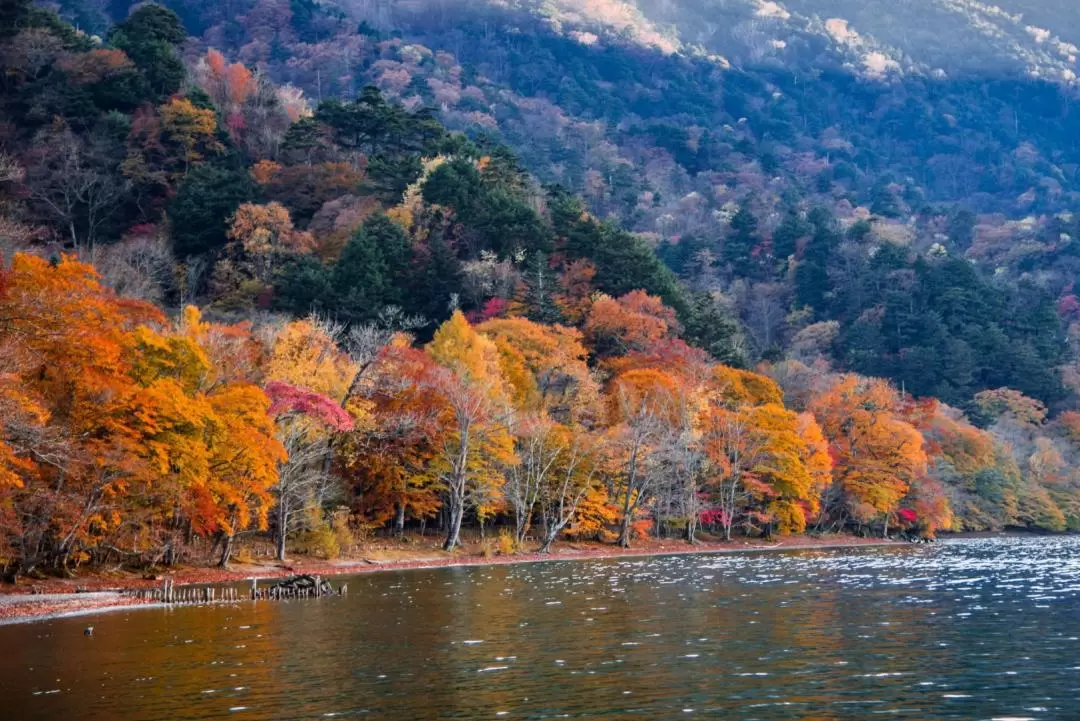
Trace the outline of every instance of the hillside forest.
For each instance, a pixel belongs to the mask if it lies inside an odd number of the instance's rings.
[[[1036,219],[1008,220],[1000,204],[1041,162],[1014,156],[985,173],[1031,172],[979,200],[986,207],[933,206],[915,180],[890,180],[923,127],[914,125],[889,160],[834,137],[836,154],[824,167],[812,150],[779,149],[783,133],[758,102],[753,121],[770,125],[767,137],[690,140],[673,126],[621,125],[619,144],[601,138],[587,154],[567,153],[554,174],[551,155],[561,140],[540,135],[520,157],[512,147],[524,144],[513,129],[548,122],[541,109],[486,128],[464,127],[464,100],[483,105],[450,52],[406,44],[364,22],[346,37],[346,17],[300,1],[251,8],[231,31],[163,6],[141,3],[93,35],[25,0],[4,4],[0,13],[0,563],[11,575],[107,562],[169,564],[209,557],[226,566],[240,537],[266,533],[283,559],[289,552],[333,557],[373,534],[437,531],[448,552],[464,532],[496,540],[499,551],[548,550],[565,537],[628,545],[645,536],[699,539],[837,532],[931,536],[944,530],[1080,530],[1080,370],[1070,342],[1080,303],[1074,295],[1076,221],[1053,208],[1073,191],[1036,192],[1028,206],[1046,211]],[[413,62],[400,88],[385,87],[396,66],[355,61],[380,76],[368,84],[298,76],[328,65],[319,44]],[[722,81],[728,103],[758,96],[757,75],[732,71],[720,81],[690,61],[657,53],[651,73],[676,63],[695,91],[668,94],[664,102],[688,103]],[[684,190],[711,177],[724,191],[657,191],[652,165],[679,166]],[[636,73],[628,58],[653,50],[577,44],[562,57],[601,52],[618,72]],[[586,166],[605,142],[609,159],[630,152],[606,176]],[[648,116],[640,104],[610,101],[609,111]],[[429,93],[459,93],[458,111]]]

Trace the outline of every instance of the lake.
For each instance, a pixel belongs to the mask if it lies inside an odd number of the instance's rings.
[[[348,597],[207,607],[135,610],[0,628],[0,719],[317,719],[322,718],[661,719],[684,718],[842,720],[878,717],[916,719],[1080,719],[1080,538],[1053,537],[964,540],[921,546],[619,559],[389,572],[350,577]],[[96,626],[92,638],[82,635],[87,624]]]

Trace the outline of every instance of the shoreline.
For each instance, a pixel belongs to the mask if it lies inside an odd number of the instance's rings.
[[[829,550],[864,547],[909,546],[908,541],[834,536],[811,539],[780,540],[772,543],[748,541],[732,542],[700,542],[693,546],[677,541],[643,543],[628,549],[598,544],[569,544],[555,548],[553,553],[543,555],[536,552],[487,557],[481,554],[453,555],[438,550],[427,555],[416,553],[378,560],[368,557],[338,561],[306,560],[276,562],[272,565],[238,564],[229,569],[190,567],[159,576],[172,578],[177,587],[235,584],[255,579],[270,580],[303,574],[331,577],[398,571],[569,561],[641,558],[677,555],[717,555],[780,551]],[[160,587],[160,579],[149,580],[136,577],[117,579],[96,576],[82,579],[101,588],[95,591],[34,593],[33,586],[0,588],[0,626],[67,618],[139,608],[164,608],[167,604],[123,595],[127,591]],[[45,582],[54,587],[65,582],[57,581]]]

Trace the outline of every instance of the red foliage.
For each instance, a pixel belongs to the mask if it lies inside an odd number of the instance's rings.
[[[279,381],[269,381],[264,389],[271,402],[269,414],[276,418],[292,413],[300,414],[313,418],[338,431],[347,431],[353,429],[353,421],[347,412],[331,399],[324,395]]]
[[[481,309],[469,312],[466,316],[471,325],[478,325],[486,321],[504,316],[509,305],[506,299],[499,297],[491,297],[484,305]]]
[[[1063,297],[1058,301],[1058,311],[1059,315],[1065,318],[1072,318],[1080,314],[1080,299],[1075,295],[1070,294]]]

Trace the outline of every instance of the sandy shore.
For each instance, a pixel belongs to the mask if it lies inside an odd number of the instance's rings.
[[[283,562],[235,563],[228,569],[197,567],[180,568],[150,579],[127,573],[91,574],[75,579],[53,579],[23,582],[16,586],[0,586],[0,625],[121,610],[135,606],[155,606],[159,604],[123,595],[124,591],[161,587],[161,578],[170,577],[177,586],[222,584],[253,579],[275,579],[303,573],[333,576],[400,570],[425,569],[455,566],[476,566],[610,558],[633,558],[679,554],[717,554],[809,549],[827,549],[906,544],[899,541],[838,536],[814,537],[789,537],[770,542],[749,540],[726,543],[701,543],[691,546],[679,541],[643,541],[628,549],[597,543],[575,543],[556,546],[551,554],[525,553],[503,556],[485,556],[478,551],[468,550],[450,554],[437,549],[389,545],[373,548],[360,558],[331,561],[300,559]]]

